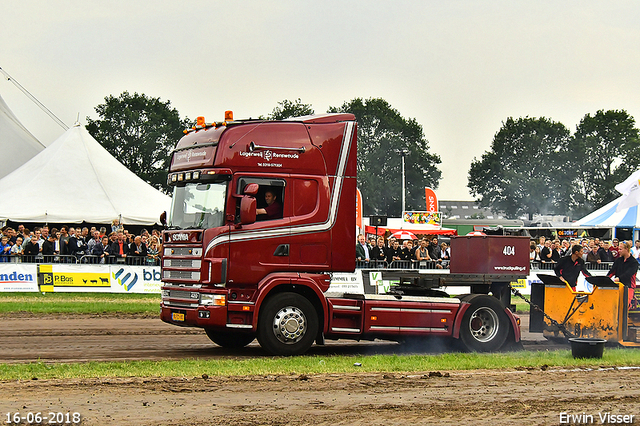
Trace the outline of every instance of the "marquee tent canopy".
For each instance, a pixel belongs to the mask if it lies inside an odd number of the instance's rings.
[[[32,135],[20,122],[0,96],[0,152],[2,159],[0,163],[0,179],[4,177],[21,166],[40,152],[46,147]]]
[[[169,210],[171,199],[145,182],[119,162],[94,139],[83,126],[76,124],[45,149],[20,167],[0,180],[0,220],[51,223],[79,223],[83,222],[108,224],[118,217],[125,225],[152,225],[158,222],[161,212]]]
[[[586,227],[631,228],[640,228],[640,215],[639,206],[636,205],[631,207],[625,208],[616,212],[619,202],[625,197],[624,195],[609,203],[577,221],[574,225]]]

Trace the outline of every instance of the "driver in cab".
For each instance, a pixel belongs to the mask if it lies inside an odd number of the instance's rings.
[[[282,204],[278,201],[275,193],[271,190],[267,190],[265,193],[265,201],[267,206],[263,208],[258,208],[255,213],[259,216],[257,220],[266,220],[277,219],[282,218],[283,214],[283,209]]]

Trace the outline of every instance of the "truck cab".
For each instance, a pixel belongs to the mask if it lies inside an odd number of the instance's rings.
[[[206,124],[203,119],[179,141],[173,153],[168,180],[174,188],[172,205],[163,239],[162,277],[163,281],[162,320],[177,325],[204,327],[214,342],[228,346],[237,341],[237,346],[258,335],[258,310],[265,300],[279,293],[301,295],[321,313],[327,308],[323,293],[329,286],[329,273],[354,271],[355,253],[351,248],[355,240],[356,124],[353,114],[326,114],[279,121],[245,120]],[[275,217],[258,213],[267,207],[267,195],[280,205],[281,213]],[[305,332],[306,338],[312,343],[316,336]],[[286,322],[292,328],[294,320]]]

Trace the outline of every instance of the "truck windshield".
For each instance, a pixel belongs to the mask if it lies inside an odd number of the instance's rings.
[[[224,224],[224,215],[227,183],[188,183],[182,187],[175,187],[172,200],[171,214],[169,220],[169,225],[171,228],[186,229],[203,229],[221,226]]]

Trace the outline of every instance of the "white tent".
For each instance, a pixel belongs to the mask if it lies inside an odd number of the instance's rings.
[[[625,228],[640,228],[640,212],[638,206],[627,207],[617,211],[619,203],[623,200],[625,196],[620,197],[593,212],[582,218],[573,224],[577,226],[602,227],[614,228],[618,227]]]
[[[0,96],[0,179],[4,177],[21,166],[40,152],[46,147],[34,137],[20,122]]]
[[[93,138],[83,126],[76,124],[45,149],[19,168],[0,180],[0,220],[51,223],[111,223],[113,219],[120,218],[122,223],[132,225],[151,225],[159,221],[159,215],[170,208],[170,198],[146,183],[114,158]]]

